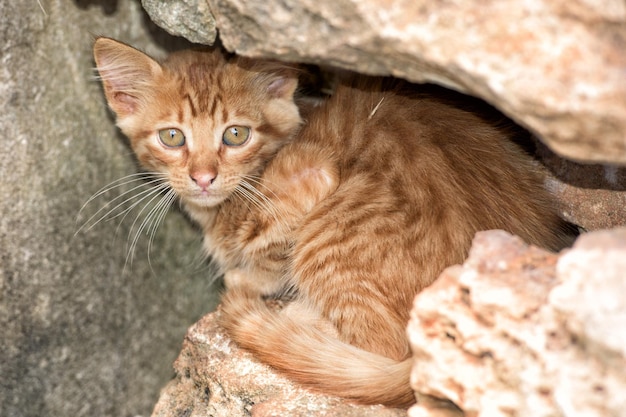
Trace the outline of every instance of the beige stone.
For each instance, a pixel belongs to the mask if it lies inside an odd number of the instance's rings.
[[[581,237],[573,248],[560,256],[527,246],[518,239],[499,231],[478,233],[466,264],[447,269],[437,282],[417,297],[409,326],[410,339],[415,359],[412,384],[416,391],[452,401],[469,416],[620,416],[626,408],[626,399],[622,394],[626,389],[626,352],[624,348],[626,321],[625,283],[623,277],[626,255],[626,229],[607,232],[597,232]]]
[[[475,238],[470,255],[465,264],[448,268],[434,284],[416,297],[408,332],[415,360],[411,382],[420,401],[409,410],[409,417],[508,416],[619,416],[626,407],[626,358],[626,282],[623,275],[626,268],[626,228],[583,235],[572,248],[559,255],[526,245],[519,239],[501,231],[480,232]],[[173,417],[183,413],[199,417],[214,415],[243,416],[402,416],[405,411],[352,405],[340,399],[316,394],[296,386],[237,347],[215,323],[218,312],[206,316],[190,329],[175,367],[177,378],[166,387],[152,417]]]

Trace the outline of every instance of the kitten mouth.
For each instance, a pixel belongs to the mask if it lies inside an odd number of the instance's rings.
[[[206,190],[202,190],[193,193],[187,197],[187,201],[192,204],[199,207],[212,207],[218,205],[225,199],[221,197],[220,198],[219,194]]]

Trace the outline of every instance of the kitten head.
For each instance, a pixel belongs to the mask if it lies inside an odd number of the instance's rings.
[[[301,124],[301,119],[293,98],[297,83],[297,74],[293,68],[274,62],[257,61],[228,55],[218,49],[190,50],[174,53],[161,64],[134,48],[108,38],[97,38],[94,47],[94,55],[108,104],[117,117],[117,124],[129,139],[141,165],[147,170],[165,173],[171,186],[188,206],[200,208],[218,205],[232,194],[243,179],[259,175],[268,160],[291,139]]]

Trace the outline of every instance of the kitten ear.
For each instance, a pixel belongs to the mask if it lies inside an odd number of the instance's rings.
[[[161,73],[161,67],[157,62],[142,52],[127,45],[109,38],[100,37],[96,39],[93,50],[95,62],[102,81],[106,98],[109,105],[120,119],[134,114],[149,93],[150,86],[154,85],[155,77]]]
[[[298,83],[298,78],[293,74],[289,74],[281,74],[279,78],[275,79],[271,82],[267,88],[267,92],[271,97],[276,98],[291,100],[297,87]]]

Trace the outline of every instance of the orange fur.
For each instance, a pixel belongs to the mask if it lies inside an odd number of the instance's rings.
[[[226,55],[218,50],[184,51],[160,64],[130,47],[102,37],[95,42],[94,53],[109,104],[118,117],[118,125],[128,135],[142,165],[147,169],[165,173],[189,214],[203,228],[207,252],[221,265],[228,289],[222,301],[220,320],[234,341],[297,382],[314,389],[367,403],[407,406],[415,400],[409,386],[410,354],[405,329],[413,297],[449,265],[463,262],[475,231],[498,228],[517,234],[531,243],[555,250],[567,241],[539,175],[525,155],[507,139],[508,133],[472,113],[450,105],[445,98],[404,82],[357,76],[342,81],[331,98],[313,109],[303,123],[294,99],[298,72],[290,66]],[[231,126],[250,128],[250,139],[241,146],[226,145],[220,137]],[[159,129],[179,128],[186,138],[184,146],[168,147],[159,142]],[[267,298],[287,293],[292,299],[281,311],[271,307]]]

